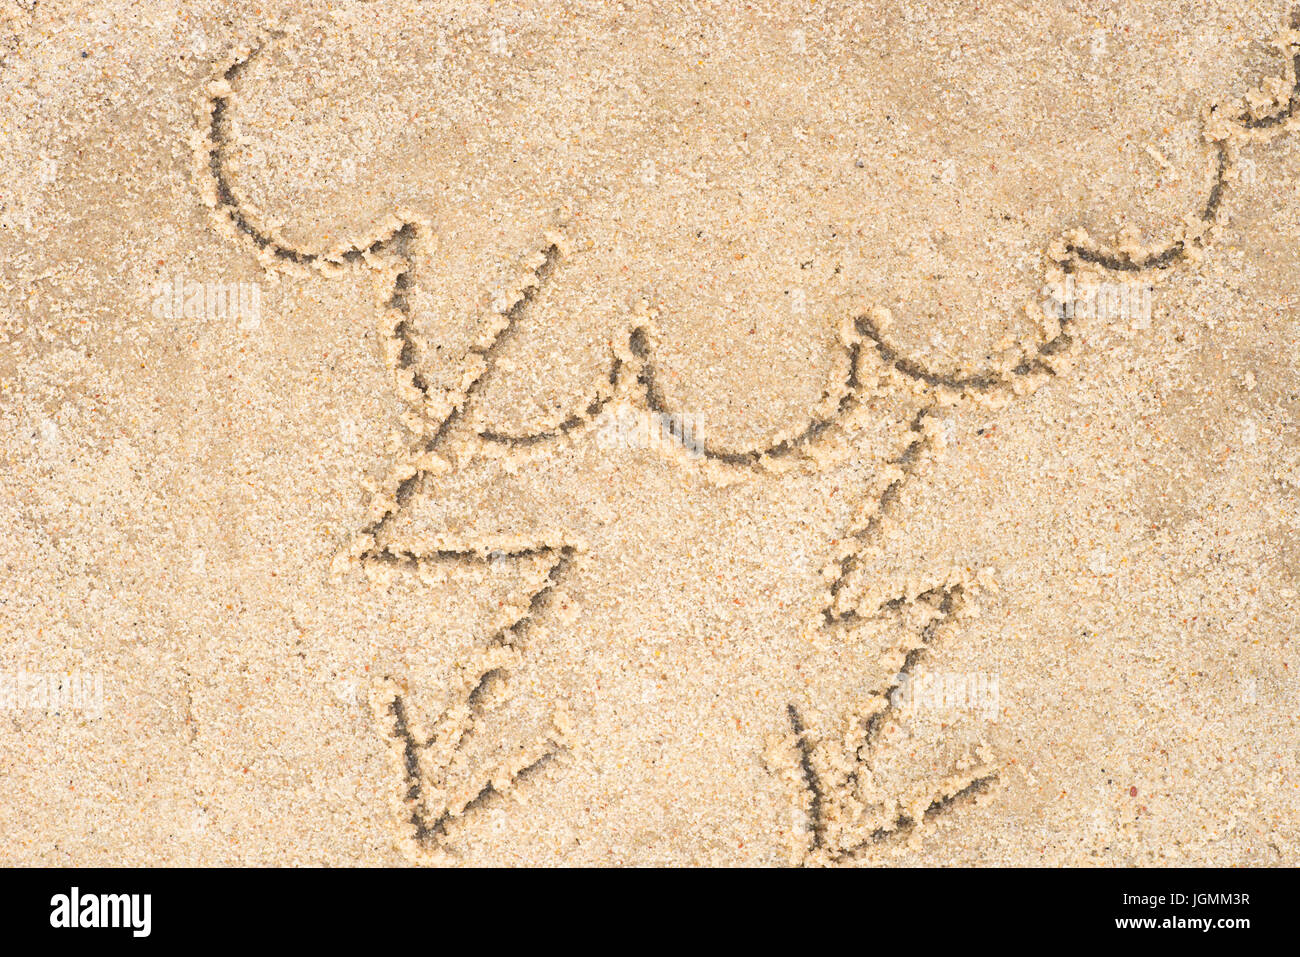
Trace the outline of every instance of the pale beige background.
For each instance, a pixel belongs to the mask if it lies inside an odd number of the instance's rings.
[[[236,48],[270,29],[289,31],[238,87],[238,184],[296,245],[326,248],[368,233],[399,206],[429,219],[442,246],[420,251],[427,311],[450,330],[493,296],[494,271],[560,222],[572,248],[511,354],[516,373],[487,383],[468,423],[534,427],[583,394],[640,302],[659,308],[666,389],[726,446],[749,447],[790,431],[838,375],[837,315],[860,303],[890,307],[899,348],[939,369],[977,368],[1011,339],[1035,334],[1023,304],[1041,300],[1045,249],[1069,227],[1108,237],[1128,225],[1156,244],[1205,201],[1212,152],[1199,136],[1210,103],[1236,103],[1286,66],[1269,42],[1288,23],[1287,3],[956,3],[584,4],[0,2],[0,671],[102,673],[104,716],[13,711],[0,715],[0,861],[22,864],[401,864],[400,775],[367,700],[378,677],[397,674],[427,689],[490,631],[521,580],[477,566],[437,583],[330,568],[367,517],[367,491],[402,452],[402,406],[383,361],[371,275],[269,272],[204,206],[200,106]],[[1001,410],[963,401],[940,414],[948,448],[921,467],[898,500],[876,554],[882,580],[980,569],[979,610],[936,649],[930,668],[1000,676],[998,718],[928,716],[895,730],[895,747],[943,767],[979,748],[1001,767],[995,792],[863,857],[868,864],[1297,864],[1297,524],[1299,380],[1296,369],[1300,201],[1295,133],[1250,146],[1206,253],[1156,286],[1151,323],[1083,324],[1073,367]],[[545,705],[568,702],[572,747],[518,795],[479,809],[451,843],[452,859],[475,863],[787,863],[800,826],[789,786],[762,758],[794,695],[840,700],[865,679],[858,663],[804,641],[826,584],[816,575],[911,414],[904,397],[850,461],[812,476],[746,476],[729,486],[657,453],[613,456],[584,439],[517,463],[473,463],[443,480],[410,515],[409,535],[579,535],[590,545],[526,680]],[[151,284],[173,276],[261,284],[261,325],[151,315]],[[812,308],[787,308],[797,286]]]

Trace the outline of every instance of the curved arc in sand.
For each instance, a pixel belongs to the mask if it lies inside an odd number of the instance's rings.
[[[1277,46],[1290,54],[1287,66],[1290,84],[1285,103],[1271,112],[1256,116],[1247,108],[1239,107],[1231,113],[1216,103],[1208,110],[1206,135],[1213,143],[1217,156],[1213,180],[1205,201],[1195,216],[1199,228],[1188,235],[1170,240],[1153,250],[1138,252],[1131,248],[1095,244],[1085,237],[1064,240],[1055,256],[1065,272],[1073,272],[1080,263],[1115,272],[1139,272],[1168,269],[1186,261],[1207,245],[1211,227],[1216,223],[1231,181],[1235,153],[1242,143],[1270,138],[1278,132],[1294,128],[1300,120],[1300,31],[1300,10],[1292,18],[1292,28],[1278,40]]]

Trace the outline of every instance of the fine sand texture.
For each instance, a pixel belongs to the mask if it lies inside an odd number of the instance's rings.
[[[1300,13],[1288,2],[607,2],[0,0],[0,863],[263,865],[1300,865],[1300,440],[1300,87]]]

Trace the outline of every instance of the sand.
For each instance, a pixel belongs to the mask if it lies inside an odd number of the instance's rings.
[[[1,0],[0,42],[0,861],[10,864],[385,865],[1294,865],[1300,862],[1297,708],[1300,260],[1300,32],[1288,3],[833,3],[29,2]]]

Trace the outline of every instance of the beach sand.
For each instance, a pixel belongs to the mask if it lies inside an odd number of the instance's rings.
[[[1300,32],[1285,2],[765,3],[97,2],[0,0],[0,774],[0,860],[7,864],[1288,865],[1300,863],[1298,662],[1300,227]]]

